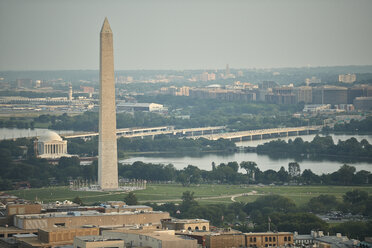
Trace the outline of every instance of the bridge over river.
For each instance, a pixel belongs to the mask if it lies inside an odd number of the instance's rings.
[[[303,126],[301,127],[279,128],[267,129],[253,130],[236,132],[220,133],[216,134],[200,135],[188,137],[194,139],[203,138],[211,140],[217,140],[221,138],[226,139],[233,141],[245,141],[250,140],[265,139],[281,137],[293,136],[311,134],[315,133],[321,130],[323,126]]]
[[[117,137],[134,138],[138,137],[141,138],[148,137],[152,137],[159,135],[171,135],[183,137],[186,136],[213,134],[222,132],[227,128],[224,126],[206,127],[194,128],[180,129],[176,129],[172,126],[163,126],[159,127],[137,128],[131,128],[117,129]],[[100,134],[97,132],[90,132],[88,133],[77,133],[66,135],[62,135],[65,139],[78,138],[89,138],[94,136],[98,136]]]

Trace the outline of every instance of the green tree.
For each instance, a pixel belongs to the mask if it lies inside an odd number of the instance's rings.
[[[194,197],[194,192],[186,191],[187,192],[183,192],[181,199],[182,199],[181,208],[184,211],[186,211],[193,207],[198,205]]]
[[[245,169],[248,177],[248,185],[249,183],[249,179],[252,178],[252,180],[256,180],[252,177],[254,172],[257,168],[257,164],[255,162],[251,161],[242,161],[240,164],[240,168],[244,169],[244,171]]]
[[[136,195],[132,192],[128,192],[130,193],[124,198],[125,203],[128,205],[137,205],[138,203]]]
[[[340,180],[344,185],[348,185],[352,182],[356,169],[355,167],[344,164],[337,172],[337,173],[339,176]]]
[[[365,191],[360,190],[356,189],[356,190],[346,192],[344,196],[343,194],[343,198],[344,202],[349,203],[353,205],[353,204],[357,204],[363,202],[365,202],[368,198],[368,193]]]
[[[288,173],[283,166],[282,166],[278,172],[277,174],[280,181],[283,182],[288,182],[289,180],[289,175]]]
[[[78,196],[77,196],[71,201],[74,203],[81,205],[83,205],[83,203],[82,199]]]
[[[310,199],[307,205],[307,209],[311,212],[316,213],[326,213],[333,210],[337,210],[339,206],[339,203],[334,195],[326,195],[322,194],[318,196]]]

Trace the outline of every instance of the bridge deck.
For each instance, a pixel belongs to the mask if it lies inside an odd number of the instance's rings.
[[[219,130],[223,130],[227,127],[223,126],[207,127],[192,128],[182,129],[176,129],[175,130],[173,126],[164,126],[160,127],[138,128],[131,128],[117,129],[117,135],[123,137],[131,138],[135,137],[154,136],[164,134],[170,134],[175,135],[181,133],[181,134],[197,132],[212,131]],[[67,135],[62,136],[66,139],[90,137],[94,136],[98,136],[100,134],[97,132],[94,133],[92,132],[88,133],[84,133]]]
[[[246,131],[235,132],[223,133],[216,134],[202,135],[189,137],[193,139],[204,138],[211,140],[217,140],[221,138],[226,139],[233,139],[251,136],[257,136],[266,135],[277,134],[286,133],[286,134],[294,132],[312,131],[316,131],[321,130],[322,126],[306,126],[302,127],[281,128],[267,129],[254,130]]]

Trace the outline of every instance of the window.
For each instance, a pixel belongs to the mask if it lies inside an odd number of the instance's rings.
[[[54,225],[58,227],[65,227],[65,223],[55,223]]]
[[[250,242],[252,242],[252,237],[250,237]]]
[[[287,237],[284,237],[284,241],[287,241]]]
[[[268,240],[268,237],[265,237],[265,242],[269,241]]]
[[[205,232],[206,230],[206,226],[203,226],[202,228]]]
[[[272,237],[269,237],[269,241],[271,242],[272,241]]]
[[[188,227],[188,230],[191,231],[191,227]]]
[[[291,237],[288,237],[288,241],[291,241]]]
[[[254,242],[256,242],[256,237],[254,237]]]
[[[265,247],[268,247],[268,244],[265,244]]]
[[[199,230],[199,227],[195,227],[195,230]]]
[[[276,240],[276,238],[274,236],[273,239],[274,243]]]

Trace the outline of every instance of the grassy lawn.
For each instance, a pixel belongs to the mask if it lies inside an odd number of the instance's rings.
[[[179,184],[149,184],[145,190],[140,190],[135,192],[138,200],[143,203],[149,201],[158,202],[167,201],[177,202],[181,201],[181,194],[186,191],[191,191],[195,192],[194,196],[196,197],[200,204],[225,204],[232,203],[230,195],[247,193],[255,191],[254,195],[240,196],[236,197],[234,201],[251,202],[257,199],[260,195],[277,194],[282,195],[291,199],[298,205],[304,205],[313,197],[323,194],[330,194],[335,195],[340,201],[344,193],[353,189],[358,189],[366,191],[372,195],[372,187],[357,187],[335,186],[266,186],[262,187],[254,186],[249,186],[209,184],[193,185],[189,187],[184,187]],[[114,200],[123,200],[127,194],[123,192],[98,192],[72,191],[67,187],[53,187],[47,188],[10,191],[6,192],[28,200],[35,200],[36,198],[44,202],[71,200],[78,195],[85,204]]]

